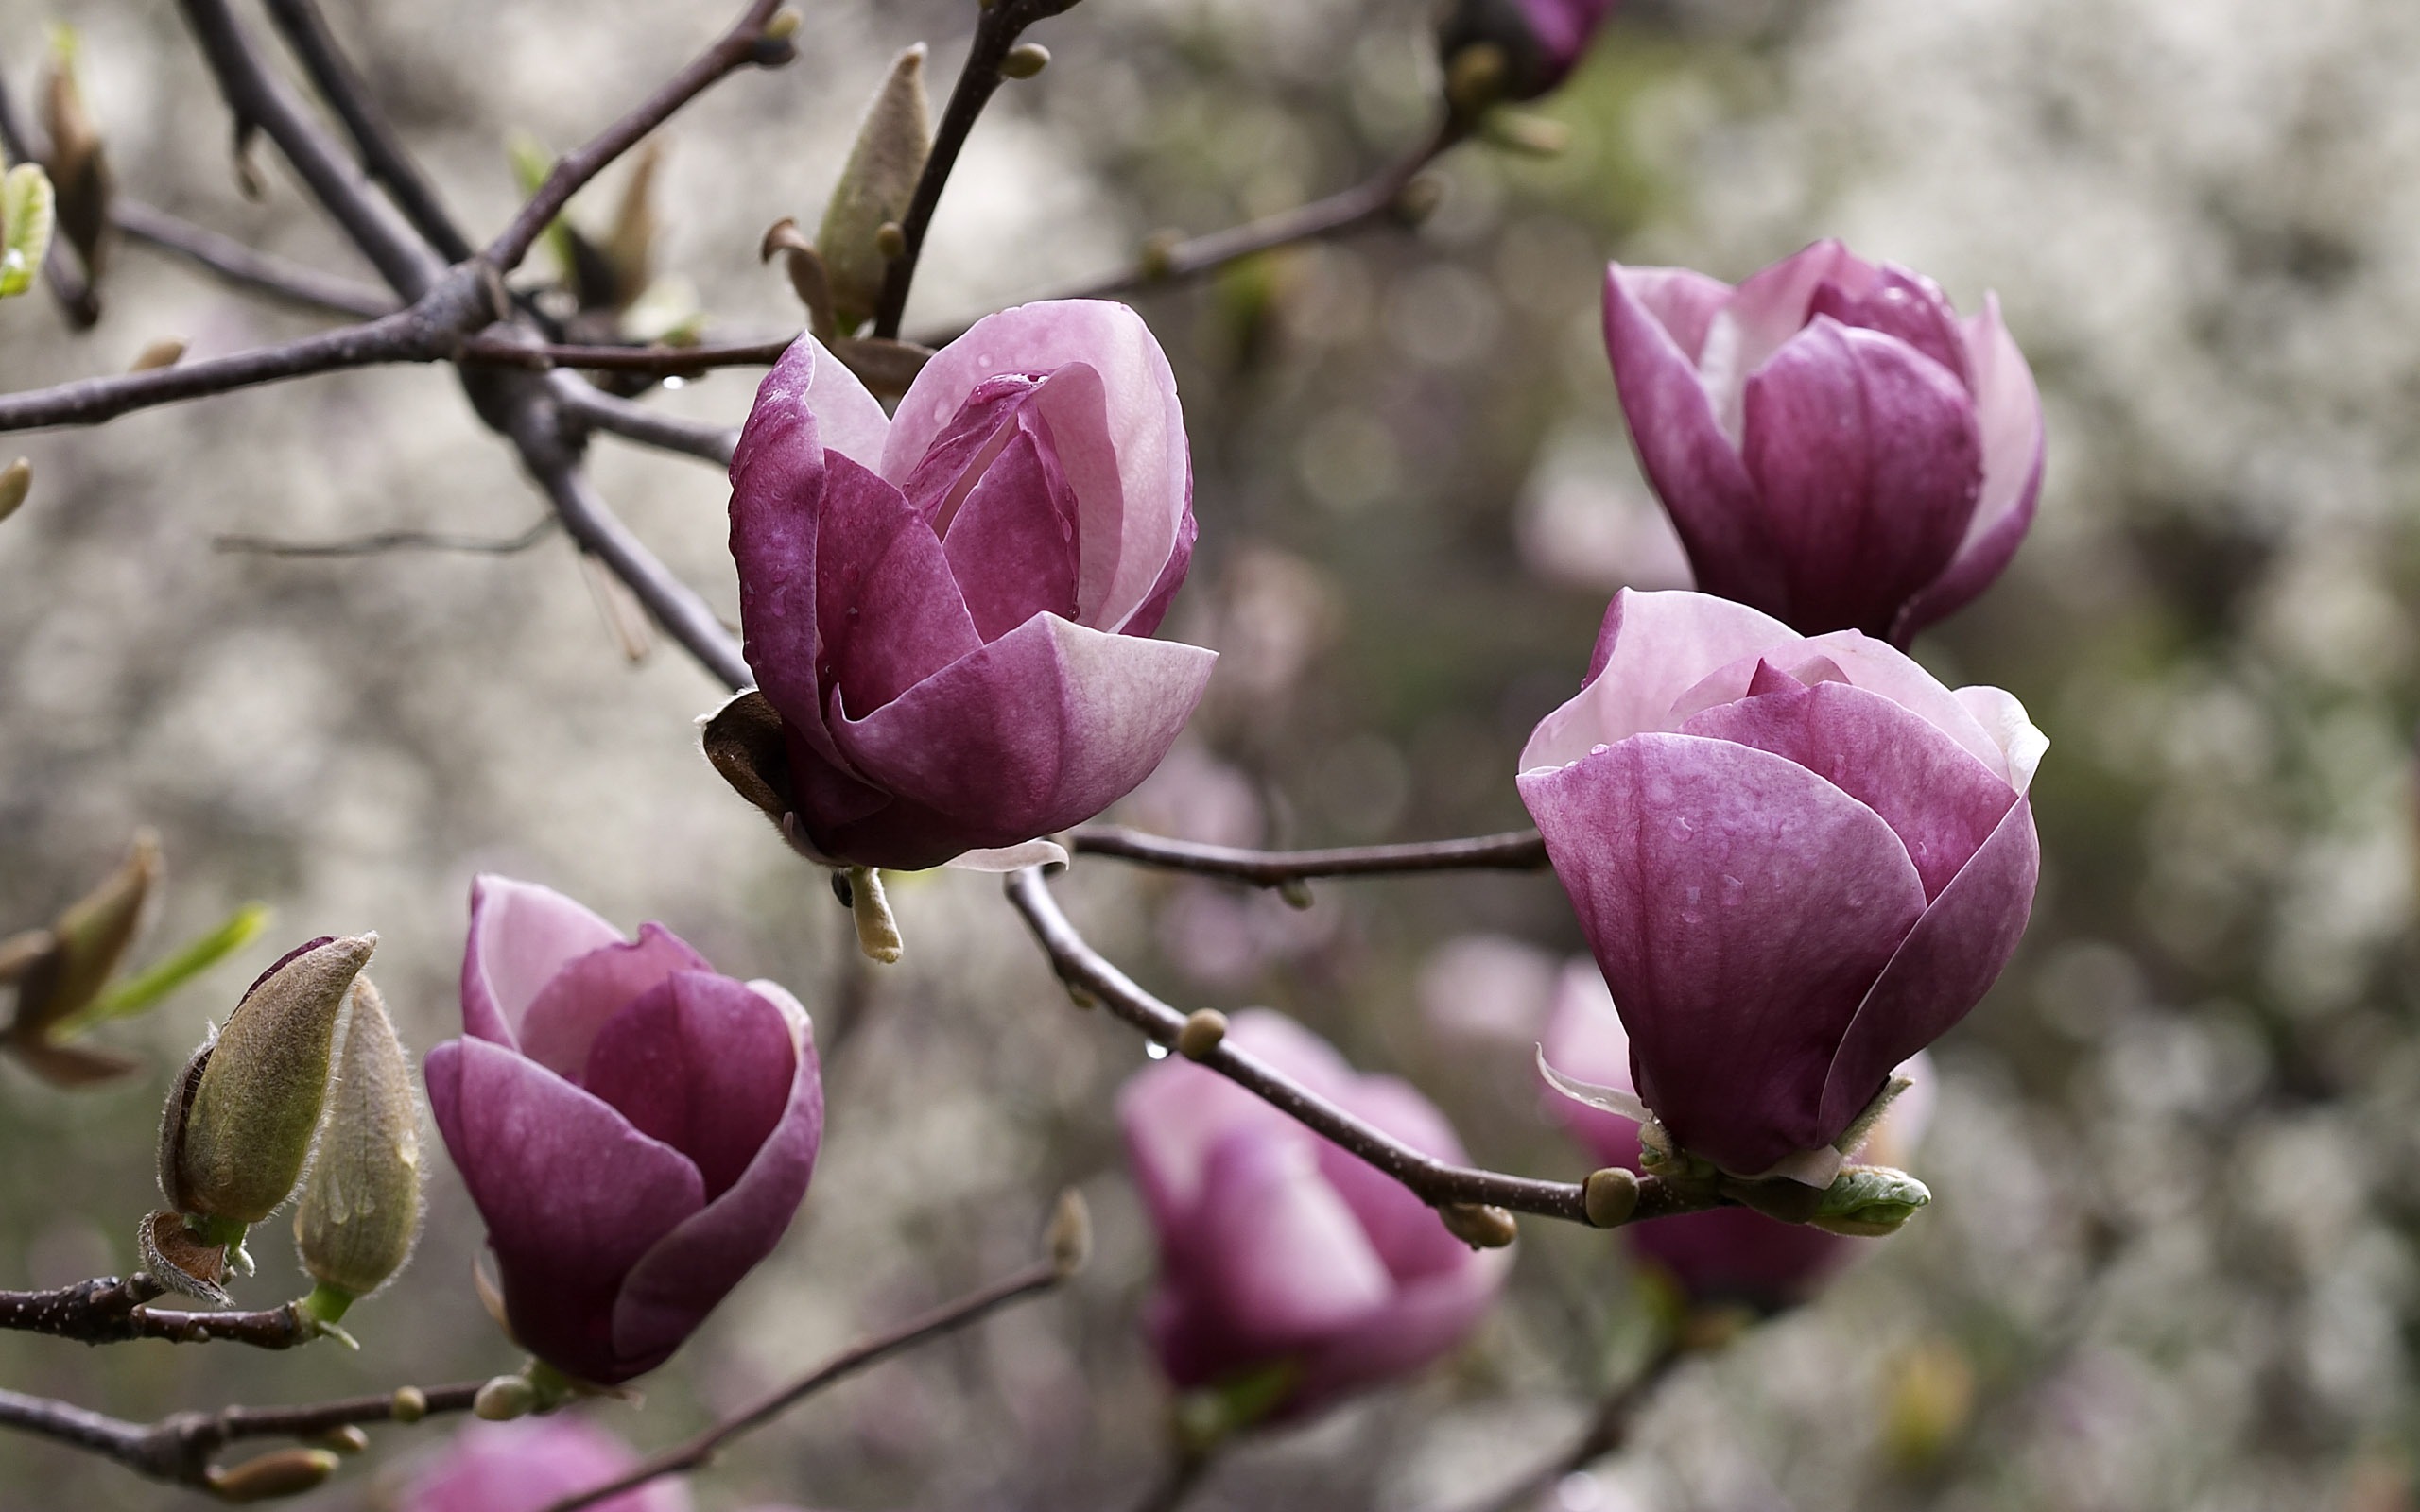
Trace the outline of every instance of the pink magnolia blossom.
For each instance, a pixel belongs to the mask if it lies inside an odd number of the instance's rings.
[[[659,1366],[781,1237],[805,1193],[820,1144],[824,1111],[817,1057],[805,1010],[777,984],[723,977],[677,936],[649,922],[634,943],[579,903],[543,886],[485,875],[475,883],[461,988],[465,1036],[430,1051],[424,1074],[435,1122],[488,1228],[513,1335],[529,1351],[579,1380],[617,1383]]]
[[[1874,1241],[1838,1235],[1808,1224],[1786,1223],[1744,1208],[1724,1208],[1629,1226],[1620,1230],[1632,1247],[1660,1268],[1694,1301],[1745,1303],[1761,1311],[1773,1311],[1806,1299],[1822,1282]],[[1603,977],[1592,962],[1580,959],[1563,971],[1542,1046],[1543,1057],[1559,1072],[1579,1080],[1626,1090],[1631,1089],[1630,1042]],[[1898,1070],[1912,1085],[1894,1102],[1864,1148],[1861,1160],[1898,1165],[1910,1154],[1929,1117],[1933,1088],[1927,1057],[1920,1055]],[[1550,1113],[1604,1165],[1639,1170],[1639,1125],[1634,1120],[1560,1095],[1547,1097]]]
[[[1899,644],[1978,596],[2010,562],[2035,511],[2045,451],[2041,404],[2030,370],[1989,296],[1981,314],[1961,321],[1936,284],[1899,266],[1870,264],[1824,240],[1732,287],[1688,269],[1611,266],[1606,288],[1605,335],[1622,404],[1643,468],[1676,524],[1702,590],[1759,608],[1806,633],[1856,628]]]
[[[1455,1347],[1475,1326],[1505,1279],[1510,1251],[1475,1251],[1444,1231],[1435,1212],[1397,1182],[1218,1074],[1174,1057],[1140,1072],[1122,1091],[1117,1107],[1133,1171],[1160,1242],[1164,1271],[1145,1321],[1164,1370],[1180,1388],[1215,1386],[1272,1366],[1294,1372],[1281,1412],[1297,1416],[1352,1390],[1419,1369]],[[1467,1159],[1452,1129],[1429,1101],[1398,1078],[1358,1074],[1324,1041],[1280,1014],[1257,1009],[1237,1016],[1226,1040],[1392,1136],[1444,1160]]]
[[[1852,630],[1807,638],[1747,607],[1696,593],[1622,592],[1610,607],[1582,692],[1537,726],[1523,754],[1518,783],[1627,1027],[1636,1093],[1684,1147],[1737,1176],[1789,1175],[1822,1184],[1831,1145],[1881,1091],[1893,1069],[1953,1026],[1984,994],[2011,955],[2030,914],[2040,853],[2026,790],[2047,743],[2011,695],[1990,687],[1948,690],[1899,651]]]
[[[539,1512],[564,1497],[602,1485],[631,1469],[639,1457],[618,1438],[580,1418],[567,1414],[499,1423],[474,1422],[459,1429],[435,1462],[407,1484],[394,1512]],[[596,1512],[690,1512],[692,1503],[683,1481],[669,1477],[596,1503]]]
[[[763,383],[733,461],[732,547],[738,568],[746,656],[784,729],[790,790],[805,842],[835,860],[908,869],[937,865],[967,851],[1012,848],[1095,816],[1147,777],[1175,740],[1206,686],[1214,653],[1151,638],[1186,573],[1195,536],[1189,454],[1172,374],[1157,343],[1132,310],[1111,301],[1067,301],[1025,305],[987,317],[927,362],[892,418],[812,336],[801,336]]]

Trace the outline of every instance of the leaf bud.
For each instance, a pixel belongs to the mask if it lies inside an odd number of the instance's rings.
[[[351,985],[376,947],[376,935],[313,940],[276,964],[251,988],[217,1036],[198,1054],[171,1097],[161,1143],[162,1187],[177,1211],[236,1226],[261,1222],[291,1194],[309,1155],[325,1098],[337,1023]]]
[[[206,1472],[206,1484],[220,1501],[234,1503],[248,1503],[300,1495],[322,1485],[338,1469],[338,1457],[329,1450],[290,1448],[260,1455],[232,1469],[213,1468]]]
[[[341,1455],[356,1455],[367,1451],[370,1442],[366,1432],[357,1425],[344,1424],[314,1435],[309,1442]]]
[[[529,1380],[520,1374],[493,1377],[480,1387],[474,1400],[473,1412],[477,1418],[489,1421],[507,1421],[525,1416],[538,1406],[538,1392]]]
[[[1437,1210],[1447,1230],[1476,1249],[1507,1247],[1517,1238],[1517,1225],[1512,1213],[1501,1207],[1465,1203],[1446,1203]]]
[[[130,364],[129,372],[139,372],[174,367],[182,358],[187,348],[186,339],[176,335],[157,339],[146,345]]]
[[[850,335],[873,315],[890,261],[877,243],[883,227],[905,219],[931,146],[931,128],[924,77],[925,47],[920,43],[902,52],[870,107],[818,231],[815,243],[830,284],[837,334]]]
[[[1203,1008],[1187,1016],[1176,1038],[1175,1048],[1188,1059],[1199,1061],[1210,1055],[1225,1038],[1229,1025],[1226,1015],[1215,1009]]]
[[[0,521],[5,521],[22,506],[29,492],[32,472],[28,458],[21,456],[0,471]],[[5,293],[5,275],[0,275],[0,293]]]
[[[390,1405],[390,1417],[399,1424],[416,1424],[427,1416],[429,1405],[425,1393],[420,1388],[407,1385],[397,1389],[392,1395]]]
[[[58,1085],[77,1085],[124,1074],[135,1063],[121,1057],[62,1045],[72,1032],[70,1022],[85,1012],[101,993],[145,922],[161,870],[157,837],[147,829],[138,833],[127,861],[95,889],[66,908],[46,931],[23,937],[27,954],[12,972],[19,984],[16,1012],[6,1036],[12,1049],[38,1074]]]
[[[1000,72],[1004,77],[1015,80],[1028,79],[1042,73],[1051,60],[1048,50],[1039,43],[1021,43],[1009,50],[1000,62]]]
[[[63,26],[52,28],[52,52],[43,83],[42,114],[50,147],[47,168],[54,186],[58,229],[76,249],[89,277],[98,280],[110,224],[112,178],[100,135],[85,103],[76,73],[76,33]]]
[[[1084,1269],[1093,1249],[1093,1229],[1087,1203],[1075,1188],[1063,1191],[1054,1209],[1046,1235],[1047,1251],[1054,1270],[1061,1279],[1070,1278]]]
[[[1599,1228],[1615,1228],[1626,1223],[1635,1211],[1639,1195],[1638,1178],[1633,1172],[1620,1167],[1608,1167],[1592,1173],[1583,1183],[1583,1207],[1589,1223]]]
[[[49,249],[56,224],[56,195],[48,176],[39,164],[27,163],[9,168],[0,180],[0,298],[22,294],[31,288]]]
[[[370,1295],[404,1265],[409,1255],[420,1225],[419,1112],[408,1061],[371,978],[364,972],[353,980],[342,1048],[313,1161],[294,1215],[296,1241],[303,1269],[323,1287],[352,1299]]]

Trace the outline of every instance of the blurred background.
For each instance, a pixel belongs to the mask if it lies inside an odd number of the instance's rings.
[[[1555,158],[1467,145],[1439,163],[1436,213],[1141,300],[1177,367],[1194,447],[1202,544],[1168,630],[1225,656],[1186,743],[1122,816],[1151,829],[1244,844],[1352,843],[1518,828],[1513,760],[1532,722],[1574,690],[1610,591],[1686,579],[1628,450],[1597,323],[1608,257],[1742,276],[1822,234],[1930,273],[1970,312],[1994,289],[2045,390],[2051,447],[2040,519],[2011,573],[1916,653],[1943,678],[2013,689],[2053,741],[2035,795],[2047,865],[2031,936],[1994,995],[1937,1049],[1943,1097],[1915,1167],[1938,1200],[1806,1305],[1681,1366],[1617,1456],[1555,1490],[1564,1512],[1880,1509],[2411,1509],[2420,1419],[2420,1072],[2411,787],[2420,532],[2420,9],[2401,0],[1634,0],[1547,113],[1571,133]],[[1162,1473],[1167,1403],[1135,1325],[1154,1262],[1109,1113],[1142,1040],[1067,1004],[987,878],[942,872],[895,885],[908,958],[869,975],[825,887],[702,763],[691,722],[719,693],[675,647],[627,662],[570,547],[299,561],[214,551],[223,532],[316,541],[392,526],[510,538],[542,507],[441,368],[344,374],[24,439],[34,495],[0,530],[0,935],[45,921],[156,826],[170,882],[139,963],[255,898],[278,911],[269,936],[107,1043],[145,1057],[141,1075],[68,1094],[0,1062],[0,1286],[53,1285],[130,1267],[166,1076],[254,971],[310,935],[377,928],[376,978],[416,1051],[452,1034],[468,880],[493,869],[556,885],[626,926],[659,918],[734,974],[781,979],[817,1014],[832,1110],[821,1169],[788,1241],[608,1426],[648,1448],[668,1442],[863,1332],[1022,1263],[1058,1186],[1092,1198],[1101,1247],[1080,1284],[814,1400],[699,1479],[701,1508],[1124,1508]],[[1036,31],[1056,60],[986,116],[942,206],[908,323],[912,335],[1117,269],[1153,230],[1208,231],[1357,182],[1423,139],[1438,90],[1424,0],[1090,0]],[[1544,980],[1581,942],[1550,876],[1322,885],[1313,905],[1084,861],[1059,890],[1098,944],[1182,1005],[1274,1005],[1438,1100],[1484,1165],[1575,1179],[1592,1163],[1544,1118],[1530,1064]],[[1472,1346],[1423,1379],[1227,1454],[1193,1504],[1450,1512],[1557,1452],[1634,1359],[1660,1304],[1616,1237],[1529,1221],[1508,1295]],[[713,36],[732,8],[651,0],[328,0],[331,18],[475,234],[510,215],[510,132],[573,145]],[[754,250],[768,222],[818,216],[858,113],[897,48],[928,40],[938,89],[954,77],[973,11],[962,0],[816,0],[793,67],[727,82],[664,133],[658,256],[723,332],[794,330],[796,302]],[[472,1296],[478,1223],[440,1153],[414,1268],[352,1316],[361,1354],[0,1339],[0,1383],[132,1418],[484,1377],[517,1363]],[[264,201],[237,192],[225,112],[165,6],[3,2],[0,67],[24,99],[54,19],[76,26],[92,105],[127,191],[292,258],[367,276],[263,146]],[[211,355],[312,328],[132,245],[118,248],[98,328],[76,336],[42,293],[0,308],[0,382],[10,389],[117,369],[164,335]],[[598,440],[601,489],[681,576],[734,613],[722,482],[711,467]],[[69,1451],[0,1436],[0,1509],[157,1508],[199,1502]],[[445,1429],[392,1430],[307,1506],[383,1506]],[[752,393],[744,370],[650,402],[735,423]],[[269,1225],[250,1306],[299,1294],[281,1223]],[[601,221],[617,177],[574,207]]]

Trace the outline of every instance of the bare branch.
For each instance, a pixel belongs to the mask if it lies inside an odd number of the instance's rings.
[[[302,308],[358,318],[374,318],[396,312],[397,301],[385,290],[274,256],[147,204],[118,196],[112,203],[112,223],[130,239],[177,255],[215,273],[230,283]]]
[[[1629,1381],[1604,1397],[1597,1405],[1586,1427],[1571,1446],[1507,1487],[1468,1506],[1463,1512],[1529,1512],[1565,1477],[1625,1447],[1634,1421],[1689,1351],[1679,1340],[1666,1340]]]
[[[1014,1301],[1051,1291],[1064,1280],[1065,1270],[1047,1259],[856,1345],[747,1410],[710,1428],[683,1444],[650,1456],[615,1480],[550,1503],[543,1512],[575,1512],[663,1477],[685,1472],[702,1466],[721,1446],[767,1422],[800,1400],[890,1356],[972,1323]]]
[[[302,1407],[231,1407],[213,1412],[184,1412],[147,1425],[124,1420],[62,1402],[0,1389],[0,1425],[99,1453],[148,1478],[207,1488],[211,1484],[210,1457],[230,1443],[265,1436],[309,1440],[344,1427],[395,1420],[396,1395],[363,1397]],[[430,1416],[469,1411],[482,1383],[467,1383],[418,1391],[420,1413]]]
[[[221,535],[212,538],[215,552],[288,558],[340,558],[414,550],[497,555],[513,555],[536,545],[559,525],[559,518],[549,512],[519,535],[503,539],[406,529],[385,530],[359,537],[321,542],[295,541],[275,538],[242,535]]]
[[[682,376],[721,367],[769,366],[777,361],[796,335],[776,340],[711,346],[626,346],[523,342],[483,335],[465,341],[458,356],[470,364],[518,368],[538,371],[565,369]]]
[[[233,1342],[272,1350],[296,1348],[320,1336],[317,1327],[303,1318],[294,1304],[263,1311],[194,1312],[163,1310],[147,1305],[168,1292],[148,1275],[138,1271],[124,1279],[101,1278],[49,1291],[0,1292],[0,1330],[29,1332],[97,1345],[149,1338],[180,1343]]]
[[[745,65],[780,66],[795,57],[795,48],[786,37],[768,37],[767,28],[779,8],[780,0],[752,0],[736,23],[717,42],[659,90],[574,153],[558,161],[543,185],[483,255],[500,271],[512,271],[578,190],[697,95]]]
[[[551,390],[572,418],[590,429],[611,433],[640,443],[698,457],[728,467],[739,437],[736,428],[720,427],[659,413],[640,404],[607,393],[570,372],[556,372],[550,380]]]
[[[1398,1181],[1432,1206],[1473,1203],[1587,1224],[1583,1188],[1578,1184],[1543,1180],[1453,1165],[1403,1143],[1228,1042],[1219,1044],[1199,1058],[1201,1064],[1241,1086]],[[1156,1042],[1173,1049],[1187,1016],[1140,988],[1083,940],[1057,905],[1039,868],[1028,868],[1009,876],[1006,891],[1063,982],[1085,992]],[[1685,1192],[1649,1176],[1638,1180],[1638,1202],[1631,1223],[1702,1209],[1720,1202],[1712,1193]]]
[[[238,142],[253,127],[265,131],[287,158],[314,196],[399,294],[415,301],[437,284],[446,266],[320,130],[301,105],[270,73],[224,0],[177,0],[235,118]]]
[[[1115,857],[1154,867],[1274,887],[1288,882],[1321,877],[1383,875],[1473,869],[1536,870],[1548,862],[1542,838],[1535,830],[1440,841],[1290,851],[1266,851],[1169,839],[1117,826],[1089,826],[1073,832],[1069,848],[1077,852]]]
[[[449,263],[464,262],[474,251],[423,172],[409,155],[355,69],[344,54],[314,0],[265,0],[272,22],[302,63],[316,90],[339,118],[358,149],[361,164],[370,178],[383,185],[412,226]]]

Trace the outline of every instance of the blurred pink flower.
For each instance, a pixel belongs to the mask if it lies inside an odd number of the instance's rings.
[[[501,1423],[473,1422],[458,1429],[437,1460],[408,1483],[394,1512],[537,1512],[566,1496],[600,1485],[631,1469],[639,1457],[621,1440],[579,1417],[563,1414]],[[683,1481],[666,1478],[597,1503],[596,1512],[689,1512],[692,1503]]]

